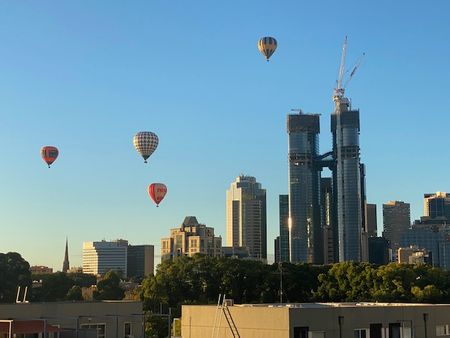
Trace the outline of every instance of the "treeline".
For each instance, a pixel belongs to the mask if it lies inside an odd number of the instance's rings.
[[[119,275],[112,271],[108,272],[102,279],[98,280],[95,275],[79,273],[68,273],[58,272],[50,274],[31,274],[29,263],[17,253],[11,252],[7,253],[0,253],[0,303],[15,303],[18,286],[23,287],[28,287],[27,300],[38,302],[65,301],[69,300],[74,301],[79,301],[86,300],[82,290],[85,288],[89,289],[93,286],[91,298],[98,300],[120,300],[124,298],[125,292],[121,286],[121,279]]]
[[[450,302],[450,272],[426,265],[409,265],[392,263],[384,266],[377,266],[366,263],[345,262],[326,266],[315,266],[308,264],[298,264],[282,263],[283,302],[358,302],[362,301],[375,302],[416,302],[443,303]],[[232,298],[237,303],[274,303],[280,301],[280,266],[276,264],[268,265],[255,261],[221,258],[213,258],[199,255],[192,258],[180,257],[172,261],[166,261],[158,266],[155,276],[148,277],[143,283],[142,294],[145,309],[151,312],[157,312],[161,305],[171,307],[176,315],[180,314],[182,304],[216,304],[219,294],[225,294],[227,298]]]

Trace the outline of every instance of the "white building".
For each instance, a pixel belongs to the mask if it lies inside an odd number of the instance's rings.
[[[99,242],[83,242],[83,272],[98,275],[103,275],[110,270],[113,270],[122,273],[123,277],[127,277],[127,253],[128,241],[124,240],[119,240],[108,242],[104,240]]]

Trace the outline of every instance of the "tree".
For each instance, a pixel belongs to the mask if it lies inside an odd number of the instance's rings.
[[[97,289],[93,295],[94,299],[99,300],[122,300],[124,297],[124,291],[120,285],[120,281],[121,281],[119,276],[116,272],[111,270],[105,274],[104,278],[97,283]]]
[[[0,303],[5,303],[14,302],[16,298],[17,288],[18,286],[25,287],[31,287],[31,276],[29,263],[21,257],[20,253],[10,252],[6,254],[0,253]]]
[[[82,291],[81,287],[76,285],[75,285],[67,292],[66,299],[68,300],[77,301],[81,301],[83,300]]]

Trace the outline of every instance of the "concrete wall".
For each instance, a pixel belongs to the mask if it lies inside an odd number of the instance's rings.
[[[235,306],[230,306],[229,310],[237,328],[241,338],[289,338],[289,328],[288,324],[289,316],[288,308],[278,308],[254,307],[254,308]],[[216,311],[216,306],[183,306],[182,311],[182,338],[211,338],[212,336],[215,318],[216,318],[215,332],[214,337],[229,338],[234,338],[221,309]]]
[[[382,337],[389,338],[389,324],[404,326],[401,330],[404,335],[400,338],[437,338],[436,329],[437,325],[449,325],[450,331],[450,305],[404,304],[305,304],[299,307],[289,306],[275,307],[267,305],[245,306],[230,306],[229,309],[241,338],[294,338],[294,327],[308,327],[310,334],[323,332],[325,338],[340,338],[340,328],[342,333],[342,338],[355,338],[355,329],[369,329],[371,324],[382,324]],[[216,321],[214,337],[227,338],[233,337],[222,310],[216,310],[216,306],[183,306],[182,313],[182,338],[212,338],[214,323]],[[407,326],[411,327],[412,336],[407,335]],[[425,334],[425,328],[424,313],[426,318],[427,334]]]
[[[60,302],[38,303],[6,304],[0,304],[0,319],[30,320],[35,319],[45,319],[48,324],[58,325],[62,328],[66,328],[76,330],[84,324],[92,324],[97,323],[106,324],[106,333],[105,338],[124,338],[124,326],[127,321],[132,324],[132,334],[135,338],[144,336],[142,322],[143,316],[142,303],[134,301],[104,301],[102,302]]]

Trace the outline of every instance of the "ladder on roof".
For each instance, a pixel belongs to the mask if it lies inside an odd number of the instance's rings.
[[[230,300],[226,298],[225,294],[219,296],[219,297],[216,309],[213,326],[212,333],[212,338],[218,338],[222,316],[222,312],[225,318],[229,328],[234,338],[241,338],[228,306],[230,302]]]

